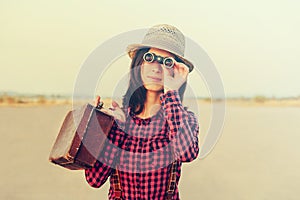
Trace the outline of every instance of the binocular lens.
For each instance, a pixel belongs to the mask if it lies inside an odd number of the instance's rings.
[[[165,67],[170,68],[172,68],[174,64],[174,61],[170,58],[165,58],[164,63]]]
[[[154,55],[153,54],[148,52],[149,53],[145,53],[144,56],[144,60],[147,62],[153,62],[154,58]]]

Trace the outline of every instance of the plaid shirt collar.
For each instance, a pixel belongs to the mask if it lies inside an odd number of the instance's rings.
[[[127,110],[127,117],[129,117],[133,120],[135,124],[139,125],[144,124],[142,125],[147,125],[152,121],[150,120],[162,119],[164,115],[164,112],[162,107],[160,108],[156,114],[148,118],[141,118],[136,115],[132,110],[130,107]]]

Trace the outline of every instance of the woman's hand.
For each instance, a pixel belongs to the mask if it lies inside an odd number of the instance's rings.
[[[120,107],[116,101],[112,101],[112,107],[108,109],[104,108],[100,108],[101,112],[103,112],[114,117],[116,119],[122,122],[125,122],[125,115],[123,111]],[[97,107],[100,103],[100,98],[101,100],[100,96],[96,96],[95,103],[94,101],[94,106]]]
[[[183,63],[175,61],[174,65],[172,69],[168,69],[164,67],[161,68],[163,68],[164,78],[164,93],[165,93],[170,90],[177,90],[181,87],[184,82],[186,82],[189,71],[189,68]]]

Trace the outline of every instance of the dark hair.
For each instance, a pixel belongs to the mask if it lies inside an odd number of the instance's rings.
[[[128,89],[123,97],[123,108],[127,108],[130,107],[132,112],[136,113],[134,114],[139,114],[143,111],[146,98],[146,94],[147,90],[144,86],[143,83],[141,76],[141,66],[143,62],[143,55],[147,52],[148,52],[150,48],[145,48],[137,50],[132,58],[130,69],[130,77]],[[179,94],[182,102],[187,83],[185,82],[179,89]],[[176,56],[174,56],[176,61],[183,62]],[[163,89],[161,92],[163,93]]]

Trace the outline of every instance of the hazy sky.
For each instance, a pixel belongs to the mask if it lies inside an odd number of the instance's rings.
[[[172,0],[156,1],[129,0],[91,1],[52,1],[32,0],[20,1],[12,0],[8,1],[0,0],[0,91],[13,91],[25,93],[52,94],[71,94],[79,71],[82,64],[92,51],[103,42],[120,33],[140,28],[145,28],[160,23],[167,23],[176,26],[187,36],[202,46],[213,61],[222,78],[225,90],[226,96],[246,96],[261,95],[282,97],[283,96],[300,96],[300,41],[299,37],[300,33],[300,2],[295,0],[258,0],[246,1],[238,0],[216,1],[177,1]],[[197,92],[200,96],[209,94],[202,79],[196,74],[191,74],[190,83],[191,87],[198,88]],[[119,77],[110,75],[114,73],[121,75],[126,73],[127,66],[120,71],[110,72],[107,80],[111,80],[107,87],[101,86],[103,95],[108,95],[113,84],[118,81]],[[129,58],[123,58],[122,65],[129,65]]]

